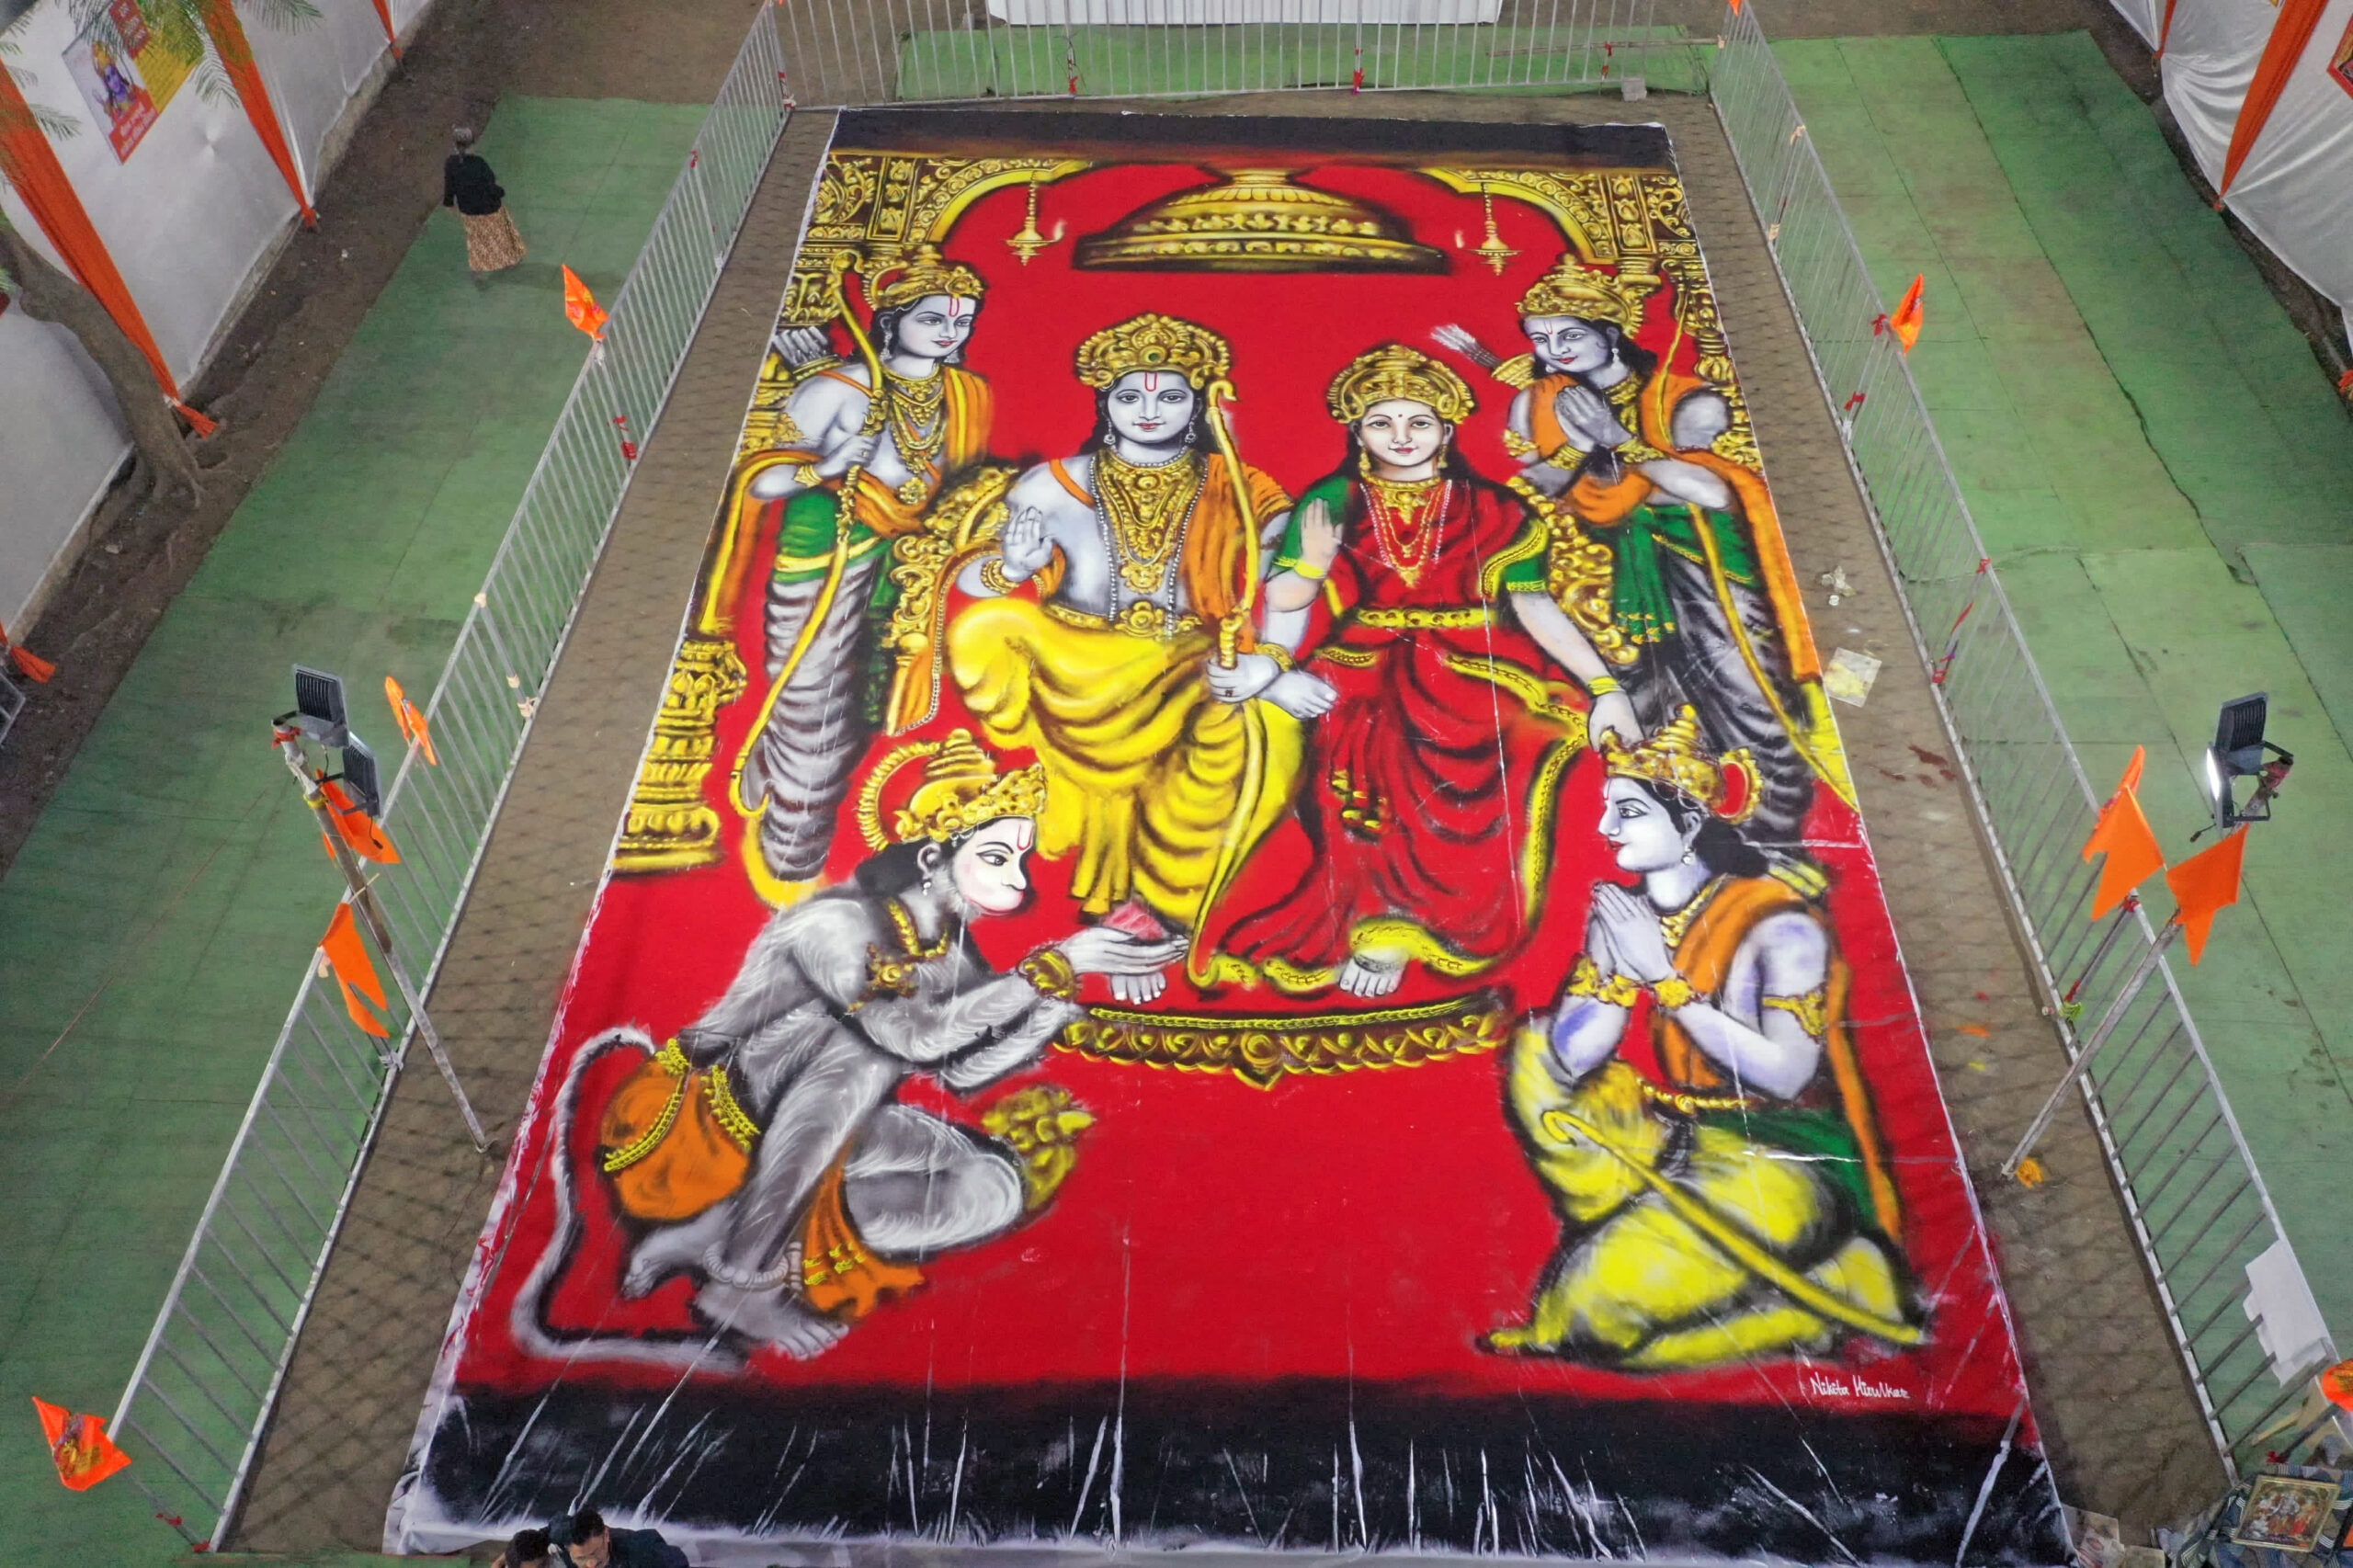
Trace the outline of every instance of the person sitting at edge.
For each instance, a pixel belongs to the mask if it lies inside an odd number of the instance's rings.
[[[549,1533],[557,1543],[566,1568],[690,1568],[686,1553],[669,1544],[657,1530],[649,1529],[610,1529],[597,1511],[590,1507],[557,1522]]]
[[[528,1528],[515,1533],[497,1560],[499,1568],[551,1568],[552,1549],[549,1532],[544,1529]]]

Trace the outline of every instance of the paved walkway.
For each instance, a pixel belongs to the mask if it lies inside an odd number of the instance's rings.
[[[1902,38],[1784,42],[1777,50],[1847,213],[1887,298],[1925,271],[1928,325],[1912,367],[2065,722],[2097,784],[2114,779],[2135,744],[2151,747],[2143,802],[2177,858],[2207,811],[2199,771],[2221,701],[2260,688],[2271,692],[2271,736],[2297,755],[2277,820],[2250,837],[2244,906],[2222,916],[2202,966],[2178,971],[2217,1068],[2339,1344],[2353,1347],[2353,1232],[2343,1187],[2353,1136],[2353,932],[2340,910],[2353,854],[2342,832],[2353,794],[2353,430],[2313,357],[2239,246],[2190,187],[2152,119],[2083,33],[2029,38]]]
[[[302,424],[150,640],[0,888],[0,1393],[11,1407],[0,1449],[0,1562],[135,1564],[170,1560],[179,1543],[123,1483],[79,1497],[58,1487],[29,1426],[26,1394],[110,1414],[242,1114],[338,884],[267,740],[267,719],[290,705],[290,665],[301,660],[347,676],[357,725],[390,755],[382,676],[428,693],[575,374],[585,346],[561,314],[560,259],[609,296],[625,275],[705,113],[700,106],[508,97],[488,125],[483,149],[507,186],[531,258],[486,286],[470,280],[457,224],[439,214],[425,227]]]

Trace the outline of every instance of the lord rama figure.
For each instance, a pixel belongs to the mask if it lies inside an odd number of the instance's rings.
[[[995,745],[1034,750],[1051,786],[1039,834],[1042,853],[1073,858],[1072,891],[1086,912],[1166,929],[1192,929],[1222,867],[1232,867],[1287,803],[1300,753],[1300,722],[1329,707],[1330,687],[1297,671],[1284,671],[1249,701],[1219,699],[1210,676],[1256,647],[1248,614],[1259,538],[1284,523],[1290,498],[1272,478],[1244,464],[1221,437],[1211,392],[1231,369],[1228,342],[1191,322],[1145,313],[1093,335],[1077,350],[1076,374],[1097,398],[1097,428],[1080,454],[1034,466],[1013,483],[996,545],[962,565],[957,585],[972,599],[952,617],[946,639],[949,669],[965,705]],[[1124,1000],[1147,1000],[1160,989],[1157,981],[1114,985]]]
[[[1687,703],[1696,708],[1710,744],[1721,751],[1746,749],[1765,781],[1748,832],[1754,841],[1795,877],[1812,880],[1799,855],[1817,774],[1848,795],[1842,755],[1816,684],[1815,650],[1768,491],[1759,472],[1711,449],[1732,426],[1731,403],[1702,378],[1676,371],[1635,342],[1652,283],[1603,272],[1565,256],[1518,303],[1536,372],[1510,407],[1508,447],[1527,461],[1521,477],[1610,553],[1609,612],[1617,633],[1640,651],[1624,681],[1646,730],[1665,725]]]
[[[791,394],[783,428],[790,444],[761,456],[745,492],[753,502],[786,502],[766,608],[767,704],[740,765],[734,793],[740,808],[757,817],[756,854],[745,856],[756,886],[775,903],[822,872],[851,773],[875,733],[889,685],[890,661],[881,640],[895,596],[887,572],[891,541],[919,528],[926,508],[946,482],[985,454],[992,421],[992,396],[984,380],[957,367],[975,326],[985,286],[975,272],[919,245],[903,265],[877,275],[870,340],[875,359],[818,363]],[[778,347],[807,352],[804,333]],[[882,396],[873,395],[878,366]]]

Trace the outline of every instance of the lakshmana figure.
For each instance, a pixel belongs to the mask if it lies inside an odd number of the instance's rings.
[[[896,596],[887,573],[890,541],[919,528],[926,506],[947,481],[985,455],[994,407],[986,381],[958,366],[976,322],[985,286],[975,271],[920,245],[870,291],[876,310],[870,335],[884,383],[878,405],[866,362],[821,361],[786,403],[788,445],[760,455],[745,492],[751,502],[786,501],[766,609],[767,673],[772,687],[762,721],[743,758],[735,792],[742,809],[757,814],[757,856],[746,856],[755,881],[773,903],[790,896],[779,884],[804,883],[823,870],[851,772],[875,734],[889,686],[891,662],[880,638]]]

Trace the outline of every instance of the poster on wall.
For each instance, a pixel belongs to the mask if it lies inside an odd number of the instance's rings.
[[[840,119],[620,836],[386,1522],[389,1551],[448,1551],[583,1506],[661,1529],[697,1562],[764,1564],[847,1541],[2031,1563],[2064,1555],[2006,1306],[1902,965],[1748,408],[1666,133],[1662,129],[870,111]]]
[[[201,59],[202,45],[177,12],[163,28],[152,26],[135,0],[112,0],[104,9],[92,12],[63,55],[65,62],[94,118],[106,128],[108,141],[119,162],[126,161]]]

